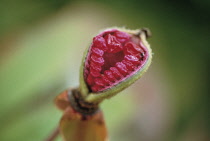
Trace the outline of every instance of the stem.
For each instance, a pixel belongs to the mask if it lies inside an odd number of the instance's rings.
[[[43,141],[54,141],[59,134],[59,127],[58,125],[48,137],[46,140]]]

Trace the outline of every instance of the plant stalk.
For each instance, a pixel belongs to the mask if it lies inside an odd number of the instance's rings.
[[[53,131],[48,137],[48,138],[43,141],[54,141],[57,137],[59,134],[59,126],[57,126]]]

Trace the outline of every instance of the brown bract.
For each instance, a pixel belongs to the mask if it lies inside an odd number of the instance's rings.
[[[59,129],[62,136],[65,141],[108,141],[107,132],[102,112],[101,110],[98,110],[92,114],[89,115],[76,111],[73,107],[70,100],[69,99],[69,94],[71,90],[66,90],[56,97],[55,102],[58,108],[64,111],[63,115],[60,121]]]

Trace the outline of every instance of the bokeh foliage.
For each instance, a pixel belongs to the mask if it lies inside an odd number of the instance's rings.
[[[25,140],[35,141],[44,139],[52,129],[56,126],[62,113],[57,110],[53,104],[53,98],[60,92],[69,87],[73,87],[78,85],[79,73],[78,73],[83,51],[88,45],[93,35],[103,28],[114,26],[125,26],[132,29],[144,27],[149,27],[154,35],[149,39],[154,53],[154,58],[151,68],[145,76],[130,88],[110,100],[105,101],[102,106],[110,134],[111,140],[131,141],[148,140],[173,141],[200,140],[205,141],[210,140],[209,133],[210,129],[209,118],[209,94],[210,90],[209,86],[210,80],[209,74],[210,64],[210,51],[208,43],[209,33],[209,24],[210,4],[208,0],[187,0],[181,1],[151,0],[145,1],[129,0],[131,1],[109,0],[74,1],[62,0],[58,1],[54,0],[32,1],[21,0],[17,1],[11,0],[2,0],[0,4],[0,90],[1,97],[0,102],[0,140],[10,141]]]

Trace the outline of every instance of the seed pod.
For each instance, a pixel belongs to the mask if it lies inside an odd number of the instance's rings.
[[[85,53],[83,59],[80,72],[80,91],[87,101],[92,102],[99,102],[106,98],[109,98],[117,93],[121,91],[133,83],[142,76],[149,66],[151,62],[152,57],[152,53],[149,45],[146,40],[149,35],[149,31],[146,29],[134,30],[130,30],[115,28],[103,31],[93,38],[93,40],[91,44]]]

